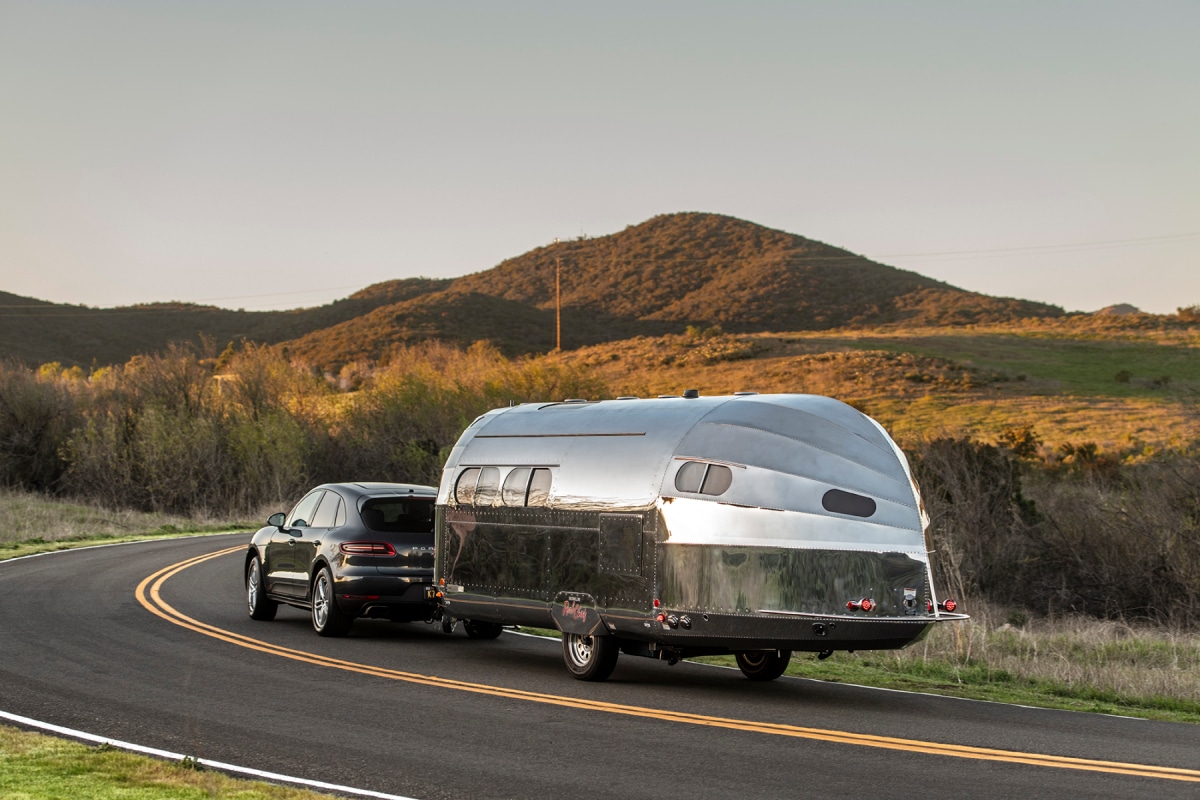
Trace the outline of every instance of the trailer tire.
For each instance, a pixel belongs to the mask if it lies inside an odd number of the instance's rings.
[[[469,638],[486,640],[498,638],[501,634],[503,630],[503,626],[499,623],[470,620],[463,620],[463,627],[465,632]]]
[[[779,650],[777,651],[764,651],[742,652],[735,653],[737,664],[746,677],[753,681],[768,681],[773,680],[781,676],[787,668],[792,654],[791,650]]]
[[[576,679],[587,681],[604,681],[611,675],[615,667],[620,651],[619,643],[615,637],[564,633],[562,638],[563,656],[566,667]]]

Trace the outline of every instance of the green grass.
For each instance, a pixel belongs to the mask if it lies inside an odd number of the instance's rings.
[[[977,662],[961,664],[890,657],[885,654],[854,654],[838,653],[823,662],[811,654],[795,654],[786,675],[826,681],[1046,708],[1149,718],[1166,721],[1200,723],[1200,702],[1164,697],[1127,697],[1115,691],[1086,686],[1074,686],[1049,680],[1024,677]],[[737,667],[733,656],[714,656],[693,659],[698,662]]]
[[[924,335],[887,336],[871,334],[844,340],[845,345],[859,349],[872,349],[945,358],[980,368],[1003,372],[1012,377],[1025,376],[1031,393],[1043,393],[1109,397],[1162,397],[1173,389],[1200,386],[1200,352],[1195,341],[1168,342],[1056,337],[1032,334],[983,332],[973,334],[943,333]],[[1118,374],[1127,372],[1126,381],[1118,380]]]
[[[809,653],[795,653],[785,675],[810,679],[1037,707],[1138,717],[1177,722],[1200,723],[1200,638],[1157,629],[1132,630],[1117,624],[1076,618],[1032,623],[1024,630],[1005,625],[996,628],[988,624],[989,609],[981,608],[983,619],[937,627],[924,641],[900,651],[839,652],[824,661]],[[734,656],[706,656],[688,660],[737,669]],[[522,632],[560,639],[557,630],[521,627]]]
[[[316,800],[332,796],[308,791],[237,779],[190,764],[158,760],[102,745],[95,747],[0,725],[0,796],[10,800],[60,800],[64,798],[87,798],[91,800],[200,800],[208,798],[235,800]]]

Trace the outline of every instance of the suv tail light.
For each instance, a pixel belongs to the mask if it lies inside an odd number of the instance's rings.
[[[391,557],[397,554],[391,543],[375,541],[352,541],[339,544],[339,550],[346,555],[363,555],[385,557]]]

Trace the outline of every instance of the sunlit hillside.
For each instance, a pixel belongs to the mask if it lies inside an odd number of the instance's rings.
[[[907,441],[940,436],[970,436],[996,442],[1005,431],[1030,425],[1051,449],[1070,443],[1092,442],[1109,451],[1131,453],[1180,445],[1200,438],[1200,326],[1138,329],[1134,320],[1121,330],[1099,336],[1093,327],[1065,320],[1053,323],[1001,327],[877,329],[775,334],[729,334],[693,330],[690,334],[638,338],[564,353],[554,358],[597,371],[615,391],[643,396],[680,393],[690,387],[709,395],[741,391],[817,393],[838,397],[879,418],[896,436]]]
[[[397,344],[436,339],[464,345],[485,338],[509,354],[548,352],[555,344],[554,316],[556,272],[561,278],[564,349],[642,336],[680,333],[689,325],[745,332],[822,330],[890,325],[965,325],[1062,316],[1062,309],[1045,304],[968,292],[918,274],[870,261],[847,250],[731,217],[698,212],[662,215],[608,236],[558,242],[503,261],[493,268],[456,279],[415,278],[382,282],[326,306],[282,312],[246,312],[174,302],[108,309],[60,305],[0,294],[0,355],[35,364],[53,361],[84,367],[122,362],[136,354],[161,350],[173,341],[197,341],[202,334],[211,338],[218,350],[237,340],[286,345],[289,354],[332,372],[353,361],[383,359]]]

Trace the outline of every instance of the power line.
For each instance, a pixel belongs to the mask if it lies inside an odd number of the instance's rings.
[[[881,254],[878,258],[896,258],[952,256],[997,255],[1026,252],[1030,253],[1064,251],[1079,249],[1099,249],[1105,247],[1157,243],[1200,238],[1200,233],[1191,233],[1137,238],[1056,244],[1036,245],[1007,248],[995,248],[971,250]]]

